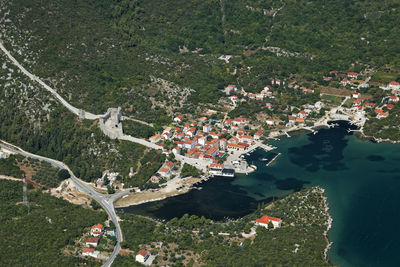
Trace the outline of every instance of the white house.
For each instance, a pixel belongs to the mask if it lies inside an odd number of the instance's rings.
[[[388,84],[388,88],[392,90],[396,90],[400,89],[400,83],[393,81]]]
[[[88,256],[92,257],[97,258],[99,257],[100,253],[99,251],[94,250],[94,248],[84,248],[82,251],[82,255],[84,256]]]
[[[99,224],[94,225],[91,229],[91,235],[96,237],[102,235],[103,229],[103,225]]]
[[[256,226],[260,226],[264,227],[268,229],[268,225],[270,221],[271,222],[274,228],[278,228],[281,226],[282,220],[278,218],[273,217],[264,215],[260,218],[255,220],[255,224]]]
[[[210,125],[209,124],[205,124],[204,126],[203,124],[203,132],[205,133],[209,133],[210,131]]]
[[[356,92],[355,91],[352,95],[353,98],[358,99],[360,97],[360,93]]]
[[[86,246],[91,247],[97,247],[99,242],[99,238],[95,237],[89,237],[86,241]]]
[[[352,78],[357,79],[359,74],[354,72],[349,72],[347,75],[348,78]]]
[[[184,115],[179,115],[175,117],[174,120],[176,122],[181,122],[184,117],[182,116]]]
[[[232,91],[235,92],[237,91],[237,87],[234,85],[229,85],[224,89],[224,93],[225,91],[226,95],[230,95]]]
[[[149,258],[150,254],[145,250],[144,249],[140,250],[136,256],[136,261],[142,263],[147,262],[145,261]]]
[[[276,122],[272,119],[267,119],[266,122],[268,125],[274,125],[275,123]]]
[[[235,104],[239,101],[238,100],[237,96],[230,96],[229,98],[233,104],[233,105],[237,105]]]
[[[351,83],[350,82],[347,78],[345,78],[339,83],[343,86],[346,86]]]
[[[394,102],[395,103],[399,102],[399,97],[397,96],[390,96],[389,101],[390,102]]]
[[[157,134],[149,138],[150,142],[155,143],[159,142],[161,138],[161,135],[159,134]]]

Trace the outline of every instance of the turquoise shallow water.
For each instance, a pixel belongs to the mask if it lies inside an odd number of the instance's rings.
[[[187,194],[154,203],[125,208],[125,212],[132,212],[167,219],[187,213],[201,215],[215,219],[222,219],[226,217],[238,217],[253,211],[259,202],[267,202],[274,198],[284,196],[302,188],[317,185],[326,189],[331,214],[334,220],[329,236],[330,240],[334,242],[329,253],[330,261],[340,266],[400,266],[400,231],[398,225],[400,218],[400,145],[378,144],[361,140],[347,132],[348,124],[342,123],[340,127],[329,129],[321,129],[316,135],[310,134],[280,140],[272,143],[279,148],[273,153],[282,153],[275,163],[268,167],[259,159],[275,155],[258,149],[246,159],[258,167],[258,171],[248,175],[238,175],[235,179],[223,178],[215,178],[202,185],[203,190],[194,190]]]

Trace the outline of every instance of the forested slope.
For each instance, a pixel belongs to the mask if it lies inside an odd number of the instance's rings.
[[[0,180],[0,239],[1,237],[0,250],[1,255],[0,260],[0,266],[75,266],[80,263],[86,262],[91,266],[97,266],[94,262],[81,259],[71,256],[63,255],[62,251],[68,245],[74,244],[74,240],[84,233],[85,228],[89,229],[94,223],[103,222],[106,218],[105,212],[96,212],[71,204],[66,201],[53,197],[48,194],[44,194],[39,191],[33,191],[28,194],[29,208],[21,204],[22,196],[22,182]]]
[[[400,43],[399,33],[400,17],[399,12],[400,4],[398,0],[378,1],[359,1],[337,0],[330,1],[258,0],[239,1],[213,0],[204,1],[194,0],[185,1],[181,0],[168,1],[156,0],[106,0],[76,1],[23,0],[3,2],[2,13],[9,11],[2,28],[4,43],[37,74],[55,84],[59,91],[73,103],[95,113],[104,112],[108,106],[122,105],[127,113],[161,123],[168,121],[163,105],[149,104],[149,98],[159,102],[166,101],[164,92],[151,90],[153,86],[149,76],[158,77],[195,90],[190,99],[190,103],[215,102],[226,84],[235,83],[244,86],[250,91],[258,89],[274,76],[283,77],[294,75],[313,79],[331,69],[352,70],[358,71],[370,65],[378,68],[387,65],[399,68],[398,58]],[[217,58],[222,54],[234,55],[228,65]],[[277,47],[279,52],[270,48]]]

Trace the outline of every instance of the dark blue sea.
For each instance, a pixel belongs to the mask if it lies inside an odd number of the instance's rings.
[[[380,144],[361,140],[346,130],[351,126],[341,121],[339,126],[331,129],[320,129],[317,134],[300,135],[271,142],[277,149],[268,153],[260,149],[251,154],[247,158],[248,162],[257,166],[257,171],[248,175],[239,175],[235,178],[214,178],[202,184],[203,190],[193,190],[187,194],[148,204],[123,208],[124,211],[165,219],[182,216],[186,213],[202,216],[217,220],[240,217],[254,211],[260,202],[266,203],[307,187],[318,185],[326,189],[331,214],[333,218],[333,226],[329,233],[329,239],[334,242],[329,253],[330,262],[340,266],[400,266],[400,146],[386,143]],[[278,152],[282,153],[273,164],[267,167],[264,159],[270,159]]]

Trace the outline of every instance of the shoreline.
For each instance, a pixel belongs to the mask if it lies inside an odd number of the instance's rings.
[[[154,202],[166,199],[170,197],[174,197],[179,195],[188,193],[191,190],[188,190],[184,192],[180,192],[176,193],[166,196],[164,196],[157,198],[147,200],[143,200],[129,204],[117,204],[119,200],[117,200],[114,206],[116,209],[125,208],[132,206],[135,206],[147,203]],[[129,196],[128,194],[127,196]]]
[[[331,262],[330,261],[328,257],[328,253],[333,243],[333,242],[329,240],[328,234],[330,230],[332,227],[333,220],[332,216],[329,211],[329,207],[327,195],[326,197],[325,193],[325,189],[324,189],[320,187],[320,188],[322,191],[322,195],[324,203],[324,209],[328,217],[327,223],[327,227],[323,234],[327,242],[327,245],[325,249],[324,250],[324,258],[327,262]]]

